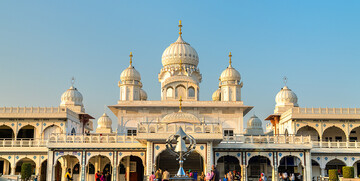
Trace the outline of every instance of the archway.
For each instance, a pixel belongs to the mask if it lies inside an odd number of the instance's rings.
[[[126,169],[125,165],[121,162],[119,165],[118,176],[119,181],[125,181],[126,179]]]
[[[3,125],[1,126],[0,127],[0,139],[9,139],[14,138],[14,132],[12,128],[8,126],[4,125]]]
[[[312,141],[319,141],[320,139],[318,131],[314,128],[310,126],[305,126],[301,128],[297,131],[297,135],[306,136],[310,136]]]
[[[301,161],[298,157],[292,156],[286,156],[282,158],[281,157],[280,163],[278,168],[278,172],[280,173],[284,173],[285,171],[290,177],[290,174],[294,173],[297,177],[299,174],[304,175],[304,172],[303,167]]]
[[[86,168],[86,180],[90,181],[94,181],[95,173],[96,173],[94,164],[90,163],[89,163]]]
[[[23,127],[18,131],[17,138],[18,139],[34,139],[35,133],[35,127],[31,125],[27,125]]]
[[[349,137],[349,141],[353,142],[358,141],[360,140],[360,126],[358,127],[357,127],[351,130],[350,133]]]
[[[316,177],[315,178],[321,175],[321,170],[320,166],[318,162],[312,159],[311,162],[312,160],[312,177]]]
[[[261,172],[262,173],[263,173],[269,178],[271,178],[272,173],[272,169],[271,162],[269,159],[269,158],[262,156],[255,156],[249,159],[248,166],[247,170],[248,180],[259,180]]]
[[[17,175],[21,173],[21,166],[25,163],[30,163],[32,167],[32,174],[35,175],[36,163],[32,160],[28,158],[24,158],[20,160],[16,163],[15,174]]]
[[[87,180],[91,180],[90,181],[94,178],[95,178],[95,175],[98,171],[101,175],[101,173],[105,174],[106,172],[110,172],[112,175],[112,168],[110,159],[106,156],[100,155],[95,155],[90,158],[88,163],[87,166],[89,171],[88,173]],[[93,166],[89,166],[92,164],[94,167],[95,172],[90,172],[90,168]]]
[[[44,129],[43,134],[42,132],[42,137],[44,140],[48,140],[46,139],[50,138],[51,134],[57,134],[61,133],[61,128],[59,126],[55,125],[52,125]]]
[[[126,172],[125,176],[128,177],[126,180],[133,181],[143,180],[144,178],[144,166],[142,161],[140,157],[134,156],[126,156],[121,159],[120,163],[121,163],[126,167],[124,168],[129,168],[125,170],[130,170],[128,171],[131,173],[127,173],[127,171]],[[120,172],[119,177],[121,177],[123,172],[123,171],[121,168],[121,164],[119,166]],[[121,181],[121,178],[120,179]]]
[[[175,95],[176,99],[180,98],[181,97],[185,98],[186,96],[186,88],[182,85],[180,85],[176,87],[175,91]]]
[[[325,169],[328,176],[328,170],[333,169],[337,169],[339,174],[343,175],[342,174],[342,167],[347,165],[342,161],[338,159],[334,159],[330,161],[326,164],[326,165]]]
[[[225,174],[229,172],[229,171],[233,171],[240,172],[241,170],[240,164],[239,160],[235,157],[234,156],[230,156],[226,155],[228,156],[223,156],[218,159],[216,167],[219,172],[220,176],[220,178],[223,178]]]
[[[46,181],[47,171],[47,160],[46,160],[42,162],[40,170],[40,181]]]
[[[346,136],[345,132],[341,129],[337,127],[333,126],[328,128],[323,132],[322,140],[323,138],[323,141],[340,141],[338,142],[346,141]]]
[[[0,175],[10,175],[11,171],[11,163],[6,159],[0,157]]]
[[[57,181],[61,181],[61,179],[67,171],[69,168],[73,172],[76,165],[80,163],[77,157],[70,155],[65,155],[58,158],[58,159],[55,166],[55,180]],[[76,181],[80,180],[80,174],[78,173],[72,173],[72,177],[74,181]],[[79,168],[80,171],[80,165],[78,168]]]
[[[354,173],[355,177],[358,176],[359,176],[360,170],[360,160],[356,161],[353,165],[354,169]]]

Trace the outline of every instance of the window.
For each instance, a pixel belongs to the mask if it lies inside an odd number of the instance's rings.
[[[131,161],[130,164],[130,172],[136,172],[136,168],[137,164],[136,166],[136,161]]]
[[[167,87],[166,93],[166,97],[173,97],[173,88],[169,87],[168,89]]]
[[[184,86],[180,85],[181,86],[176,87],[175,96],[177,99],[181,97],[180,96],[183,98],[185,98],[186,92],[186,90]]]
[[[354,142],[357,141],[357,137],[350,137],[349,140],[350,138],[350,142]]]
[[[195,97],[195,89],[192,87],[191,86],[188,90],[188,96],[192,98]]]
[[[224,130],[224,136],[234,136],[233,131],[234,130]]]
[[[356,131],[351,131],[351,134],[356,134]]]
[[[342,137],[340,136],[341,137],[337,136],[335,137],[335,141],[337,141],[341,142],[342,141]]]
[[[137,130],[133,129],[129,129],[128,131],[127,129],[127,136],[136,136],[137,134]]]

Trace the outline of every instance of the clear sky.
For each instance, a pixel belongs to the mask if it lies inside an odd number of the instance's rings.
[[[70,87],[71,77],[76,76],[75,85],[83,95],[86,111],[97,118],[104,112],[104,105],[115,105],[119,97],[118,83],[120,74],[128,65],[130,50],[134,55],[134,66],[141,73],[143,86],[150,100],[160,100],[160,84],[157,77],[161,67],[161,56],[166,47],[176,40],[178,35],[178,20],[183,20],[183,38],[197,50],[200,58],[199,67],[203,77],[203,81],[200,86],[200,100],[211,100],[211,96],[218,86],[218,79],[222,71],[228,64],[228,51],[233,53],[233,65],[241,74],[244,85],[242,89],[242,97],[244,104],[254,106],[253,110],[245,117],[245,121],[254,113],[262,119],[273,112],[275,95],[283,85],[283,76],[288,76],[288,86],[298,95],[300,107],[359,107],[360,99],[360,76],[359,69],[360,45],[360,1],[356,0],[339,1],[325,0],[291,0],[257,0],[247,1],[243,0],[225,1],[137,1],[96,1],[88,0],[66,1],[0,1],[0,106],[58,106],[63,92]],[[113,120],[116,124],[116,117],[107,109]]]

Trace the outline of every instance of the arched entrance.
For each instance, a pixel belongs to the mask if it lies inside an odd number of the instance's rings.
[[[314,128],[309,126],[305,126],[301,128],[297,131],[297,135],[308,136],[310,136],[312,141],[319,141],[320,139],[318,131]]]
[[[314,160],[310,160],[312,161],[312,177],[317,177],[321,175],[321,170],[320,166],[318,162]]]
[[[176,156],[172,154],[167,150],[162,151],[157,157],[156,162],[156,169],[161,168],[162,170],[167,169],[170,173],[171,176],[175,175],[177,172],[179,168],[179,163]],[[204,163],[203,159],[201,155],[195,151],[193,151],[186,157],[186,161],[184,161],[184,163],[183,167],[186,173],[190,168],[192,172],[197,172],[199,176],[204,170]]]
[[[61,133],[61,129],[60,127],[55,125],[52,125],[48,127],[43,131],[42,138],[46,140],[50,138],[51,134],[57,134]]]
[[[0,157],[0,175],[10,175],[11,171],[11,165],[9,161],[5,159]]]
[[[143,180],[144,178],[144,166],[142,161],[140,157],[134,156],[126,156],[121,159],[119,167],[120,171],[119,173],[119,177],[121,177],[124,170],[122,169],[121,165],[122,163],[124,167],[125,165],[125,170],[127,170],[131,173],[127,174],[126,172],[125,176],[128,177],[126,180],[133,181]],[[121,180],[121,178],[118,179]]]
[[[323,138],[323,141],[337,141],[341,142],[346,141],[346,137],[345,132],[341,129],[337,127],[333,126],[328,128],[323,132],[322,140]]]
[[[20,160],[16,163],[15,174],[17,175],[21,173],[21,166],[25,163],[30,163],[32,167],[32,174],[35,175],[35,173],[36,163],[32,160],[28,158],[24,158]]]
[[[94,180],[95,176],[95,175],[98,171],[101,174],[106,174],[107,172],[111,172],[109,173],[112,174],[112,168],[110,159],[108,157],[101,155],[95,155],[97,156],[92,156],[89,160],[87,167],[89,167],[85,170],[88,170],[87,179],[87,180],[92,181]],[[92,169],[94,169],[94,172],[92,172]]]
[[[225,174],[229,172],[229,171],[233,171],[240,172],[241,170],[240,164],[239,160],[235,157],[234,156],[230,156],[226,155],[228,156],[223,156],[218,159],[216,167],[219,172],[220,176],[220,178],[223,178]]]
[[[47,169],[47,160],[46,160],[42,162],[40,170],[40,179],[39,177],[40,181],[46,181]]]
[[[261,172],[262,173],[263,173],[269,178],[271,177],[272,173],[272,169],[271,162],[269,159],[269,158],[262,156],[255,156],[249,159],[248,166],[247,170],[248,180],[259,180]]]
[[[303,168],[302,164],[300,159],[294,156],[286,156],[282,158],[281,157],[280,163],[278,168],[278,172],[281,173],[282,173],[286,172],[288,175],[289,176],[293,173],[294,173],[296,177],[299,174],[304,175]]]
[[[328,170],[333,169],[337,169],[339,174],[343,175],[342,174],[342,167],[347,165],[342,161],[338,159],[334,159],[332,160],[327,163],[325,169],[328,177]]]
[[[4,125],[3,125],[1,126],[0,127],[0,139],[9,139],[14,138],[14,133],[13,129],[8,126]]]
[[[350,133],[349,137],[349,141],[353,142],[358,141],[360,140],[360,126],[358,127],[357,127],[351,130]]]
[[[34,139],[35,127],[31,125],[27,125],[23,127],[18,131],[17,138],[18,139]]]
[[[72,169],[70,170],[73,172],[76,165],[79,164],[79,161],[77,157],[70,155],[65,155],[58,158],[58,159],[55,166],[55,180],[57,181],[61,181],[62,177],[64,177],[64,176],[68,169]],[[79,173],[79,172],[77,173],[72,173],[72,174],[73,181],[77,181],[80,180]],[[78,168],[79,168],[80,171],[80,165]]]
[[[119,167],[118,174],[119,174],[118,177],[119,181],[125,181],[126,180],[125,175],[126,177],[126,168],[124,164],[122,163],[121,162],[119,166],[118,169]]]

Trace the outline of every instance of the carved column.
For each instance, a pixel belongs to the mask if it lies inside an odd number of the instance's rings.
[[[82,152],[81,168],[81,176],[80,174],[81,178],[81,181],[85,181],[85,177],[86,173],[85,174],[86,164],[86,152],[84,149]]]
[[[321,172],[321,177],[325,177],[325,168],[321,168],[320,166]],[[356,171],[356,169],[353,170]]]
[[[278,175],[279,177],[278,170],[278,163],[277,156],[277,152],[275,152],[273,156],[274,156],[274,161],[272,169],[272,180],[276,180],[275,181],[279,180]]]
[[[310,150],[309,150],[305,152],[305,171],[306,175],[304,179],[305,180],[312,180],[312,168],[311,155]]]
[[[213,151],[213,143],[211,142],[207,142],[207,151],[206,166],[206,170],[207,174],[209,171],[209,173],[211,172],[211,168],[214,163],[213,156],[214,158]]]
[[[114,154],[114,159],[113,164],[114,162],[113,166],[112,177],[112,179],[114,181],[118,180],[116,179],[117,177],[118,163],[117,164],[118,157],[118,151],[115,151]]]
[[[151,174],[153,170],[153,143],[151,142],[147,142],[146,157],[146,175],[149,175],[147,176],[151,175]]]

